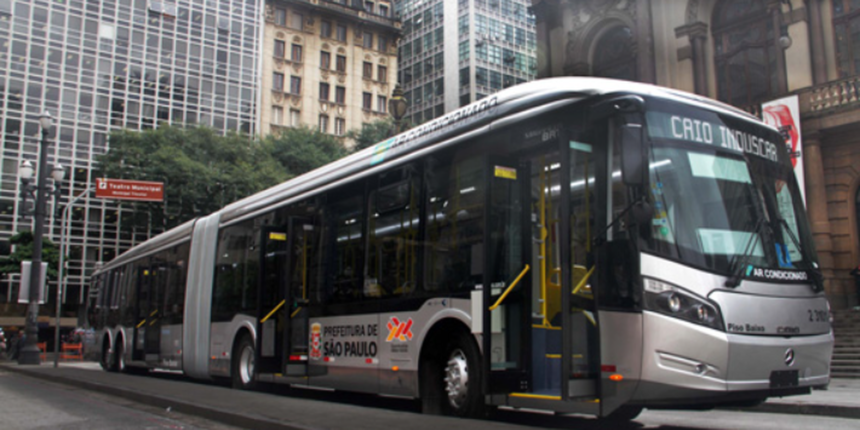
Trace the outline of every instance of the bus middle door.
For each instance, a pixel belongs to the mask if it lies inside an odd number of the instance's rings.
[[[310,286],[313,278],[312,273],[313,258],[314,252],[317,247],[316,241],[318,229],[312,219],[300,217],[291,217],[289,226],[290,236],[287,260],[287,287],[288,301],[290,302],[287,328],[284,341],[287,346],[288,360],[283,373],[288,376],[299,377],[308,376],[307,362],[315,354],[319,359],[320,349],[320,340],[319,325],[313,342],[309,338],[315,334],[310,332],[309,322],[310,310],[312,302],[310,295]]]
[[[287,270],[287,260],[289,233],[288,226],[266,226],[261,229],[260,252],[261,269],[259,276],[257,342],[256,349],[259,353],[256,365],[258,374],[279,373],[284,361],[284,333],[288,323],[286,314],[289,306],[286,288]]]

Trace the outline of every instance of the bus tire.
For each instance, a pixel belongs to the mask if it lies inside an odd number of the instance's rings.
[[[442,353],[429,358],[423,367],[421,384],[422,388],[422,410],[429,414],[438,414],[462,417],[479,418],[483,416],[484,406],[481,393],[482,385],[482,373],[480,369],[480,355],[477,345],[470,335],[462,331],[457,331],[445,344]]]
[[[124,355],[123,339],[121,337],[116,339],[114,350],[113,358],[112,363],[112,367],[114,371],[123,373],[127,372],[127,370]]]
[[[234,348],[231,363],[231,374],[232,386],[234,389],[247,390],[252,390],[256,388],[255,369],[256,353],[253,341],[249,335],[244,334]]]
[[[102,348],[100,364],[103,370],[110,372],[115,372],[116,370],[111,352],[110,344],[110,340],[106,337],[102,343]]]

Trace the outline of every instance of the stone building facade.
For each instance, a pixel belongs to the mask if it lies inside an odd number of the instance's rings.
[[[340,136],[353,129],[361,129],[361,124],[388,117],[388,100],[395,85],[397,69],[397,43],[401,24],[396,20],[390,3],[385,1],[330,0],[268,0],[266,4],[262,61],[262,84],[259,129],[262,135],[273,133],[284,127],[307,125],[317,127],[323,132]]]
[[[850,270],[860,262],[860,75],[860,5],[846,0],[532,0],[532,7],[536,17],[539,77],[580,75],[612,77],[646,82],[705,95],[760,115],[761,103],[790,95],[799,96],[807,207],[830,301],[836,309],[859,304]]]

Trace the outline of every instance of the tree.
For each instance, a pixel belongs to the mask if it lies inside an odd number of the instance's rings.
[[[267,150],[275,160],[279,162],[290,177],[297,176],[348,155],[349,152],[338,139],[333,136],[320,132],[316,129],[305,126],[288,128],[277,134],[268,136],[264,142]]]
[[[28,231],[24,231],[13,235],[9,240],[10,244],[16,245],[16,250],[7,257],[0,257],[0,274],[21,273],[21,261],[31,261],[33,252],[33,242],[34,236],[32,232]],[[42,262],[48,262],[47,276],[51,279],[56,279],[58,275],[58,265],[60,252],[58,246],[46,238],[43,238],[42,255]]]
[[[374,145],[394,135],[395,129],[395,125],[393,119],[387,118],[363,124],[361,130],[351,130],[347,133],[347,137],[354,140],[356,143],[352,150],[356,152]]]
[[[241,134],[231,133],[223,136],[206,127],[184,128],[165,124],[156,129],[141,132],[125,130],[112,132],[110,136],[110,151],[97,158],[100,176],[121,179],[161,181],[165,183],[165,202],[129,203],[135,206],[134,228],[166,230],[193,218],[213,212],[234,201],[281,182],[287,178],[286,174],[261,143]]]

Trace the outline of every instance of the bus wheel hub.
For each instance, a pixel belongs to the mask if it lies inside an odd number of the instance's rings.
[[[447,363],[444,380],[449,402],[455,408],[459,408],[464,405],[468,389],[468,367],[465,355],[462,350],[456,349],[451,355]]]

